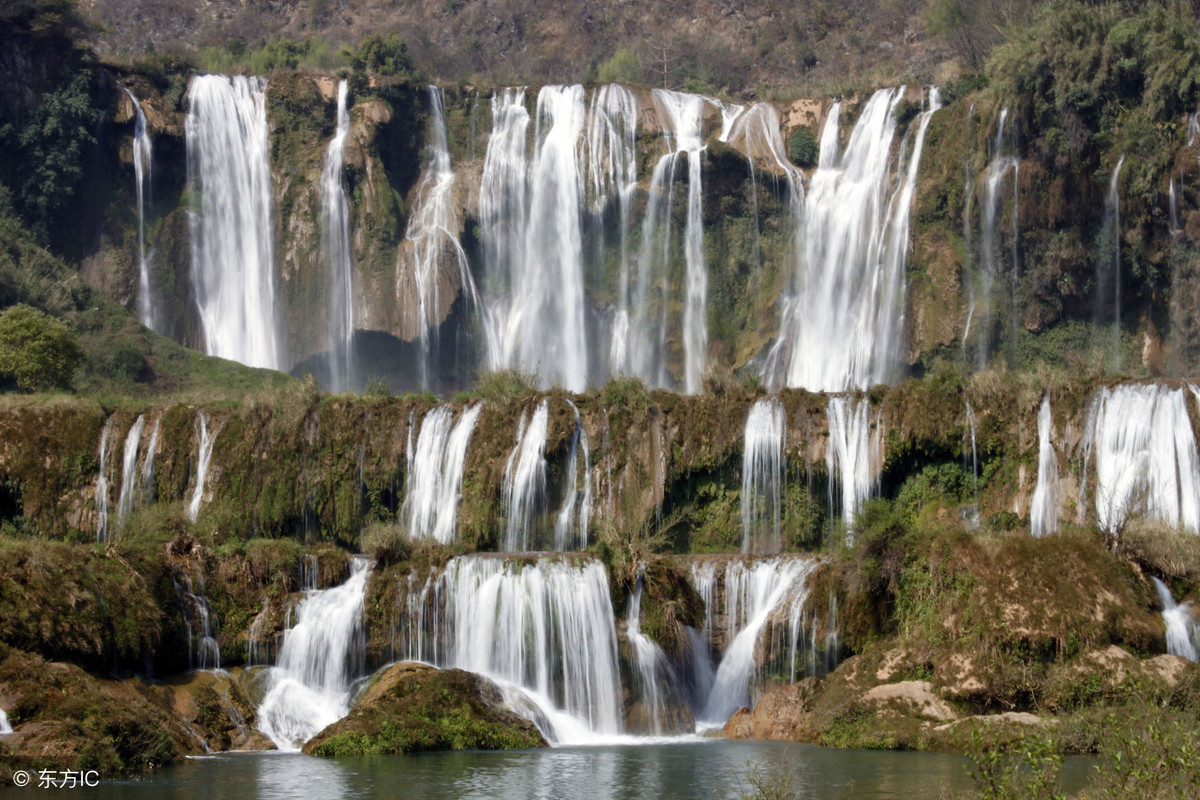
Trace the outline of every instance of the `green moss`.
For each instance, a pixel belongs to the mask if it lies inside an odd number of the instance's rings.
[[[531,722],[501,708],[499,692],[486,679],[460,670],[439,670],[402,664],[393,667],[379,679],[387,688],[372,687],[349,715],[321,733],[305,746],[305,752],[324,757],[402,753],[441,750],[477,750],[520,749],[546,745]]]

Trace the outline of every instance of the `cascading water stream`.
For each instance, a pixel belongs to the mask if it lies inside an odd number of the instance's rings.
[[[1111,176],[1106,197],[1096,271],[1097,290],[1095,316],[1095,341],[1099,347],[1102,323],[1107,316],[1107,310],[1103,307],[1111,302],[1113,326],[1113,369],[1119,372],[1121,368],[1121,258],[1121,240],[1119,179],[1125,158],[1121,156]]]
[[[456,269],[454,277],[470,307],[479,309],[480,301],[469,266],[468,259],[459,239],[459,219],[452,200],[456,177],[451,165],[446,127],[443,90],[435,86],[428,86],[428,93],[432,115],[431,127],[430,162],[419,185],[406,236],[410,266],[398,272],[397,291],[403,308],[414,315],[408,327],[415,331],[421,350],[422,386],[430,388],[433,349],[443,309],[440,297],[442,284],[449,280],[442,268],[450,262]],[[411,292],[411,302],[404,299]]]
[[[490,369],[500,369],[508,365],[508,355],[504,350],[504,334],[512,304],[509,294],[516,274],[525,260],[526,197],[528,181],[527,166],[527,131],[530,119],[525,103],[525,90],[509,88],[493,94],[491,101],[492,131],[487,146],[480,186],[479,213],[486,279],[485,288],[488,300],[485,318],[487,328],[488,360]]]
[[[609,374],[615,376],[629,373],[630,283],[630,269],[629,235],[631,202],[637,187],[637,102],[633,92],[615,83],[595,88],[590,105],[587,132],[587,182],[594,228],[598,233],[596,261],[603,263],[605,258],[604,217],[607,208],[616,205],[619,230],[619,272],[617,302],[610,333]]]
[[[448,406],[441,406],[428,412],[423,420],[415,451],[410,458],[403,513],[409,538],[413,540],[431,539],[441,544],[450,544],[455,539],[457,513],[467,452],[471,437],[482,410],[482,403],[464,409],[452,426],[453,410]]]
[[[655,88],[653,95],[671,155],[671,171],[673,176],[677,157],[686,155],[688,170],[688,203],[683,245],[686,268],[682,333],[684,356],[684,391],[689,394],[699,393],[707,358],[708,333],[707,326],[707,270],[703,250],[703,228],[701,155],[705,148],[702,138],[702,115],[707,98]]]
[[[583,86],[545,86],[538,92],[534,155],[524,182],[513,173],[523,167],[525,121],[511,106],[517,99],[506,92],[499,109],[493,98],[494,131],[488,149],[481,188],[481,215],[484,220],[484,236],[499,234],[501,242],[485,243],[485,249],[507,269],[509,304],[498,303],[490,312],[493,322],[492,365],[520,368],[537,374],[543,388],[557,386],[580,393],[588,388],[589,368],[584,281],[582,227],[585,187],[579,143],[587,116]],[[523,239],[519,252],[509,238],[518,236]],[[526,213],[524,191],[529,191]]]
[[[517,442],[506,463],[503,485],[507,514],[505,531],[504,550],[508,552],[524,552],[536,548],[536,521],[544,510],[546,491],[546,462],[544,456],[549,417],[548,401],[542,399],[530,418],[526,410],[522,412],[517,437]]]
[[[349,389],[353,367],[354,296],[350,233],[350,204],[343,182],[343,167],[345,147],[350,128],[350,121],[347,104],[348,81],[342,78],[339,82],[337,94],[337,127],[326,151],[320,186],[321,192],[321,234],[322,252],[330,271],[330,302],[327,332],[332,391],[339,392]]]
[[[1014,274],[1018,268],[1016,257],[1018,225],[1018,191],[1017,172],[1020,160],[1014,155],[1005,155],[1005,134],[1008,111],[1007,107],[1000,112],[990,161],[984,173],[985,197],[982,214],[980,252],[982,292],[977,354],[978,368],[983,369],[987,364],[989,354],[988,349],[992,333],[992,305],[994,301],[994,284],[1001,276],[997,238],[997,219],[1000,209],[1000,192],[1006,175],[1012,170],[1014,189],[1012,263],[1009,270]]]
[[[192,275],[206,353],[257,367],[279,368],[282,362],[277,319],[272,210],[265,79],[216,75],[196,75],[189,88],[190,105],[185,125],[189,182],[194,205],[191,216]]]
[[[137,302],[138,317],[142,324],[153,330],[157,330],[158,320],[152,292],[150,273],[150,263],[147,257],[145,247],[145,199],[150,187],[152,164],[152,143],[149,135],[143,110],[138,100],[129,89],[125,88],[125,92],[133,103],[135,110],[135,119],[132,152],[134,164],[138,221],[139,269],[139,290]]]
[[[782,549],[781,526],[781,491],[783,479],[783,451],[786,445],[786,416],[782,403],[776,398],[767,398],[755,402],[747,416],[744,433],[741,498],[742,533],[742,553],[769,554],[778,553]]]
[[[494,557],[467,556],[452,559],[441,572],[421,581],[412,576],[397,600],[403,606],[400,652],[404,657],[480,673],[503,685],[514,709],[531,717],[551,742],[558,743],[585,743],[621,733],[621,695],[615,626],[605,570],[598,561],[568,562],[542,559],[535,563],[521,564]]]
[[[127,434],[124,446],[122,468],[122,480],[118,503],[117,518],[118,530],[132,510],[136,496],[137,482],[136,478],[137,468],[137,461],[141,436],[143,431],[145,422],[144,415],[139,415]]]
[[[97,541],[102,543],[106,541],[108,530],[109,501],[108,456],[109,441],[113,434],[116,423],[115,417],[109,417],[103,428],[99,448],[99,471],[95,486],[95,501],[97,512]]]
[[[905,289],[904,280],[910,213],[927,125],[940,105],[937,89],[930,88],[928,109],[919,116],[911,158],[891,159],[896,129],[895,110],[905,94],[903,87],[877,91],[865,105],[840,158],[837,145],[840,103],[831,108],[822,135],[818,167],[811,177],[804,203],[803,230],[792,294],[785,298],[781,313],[781,330],[767,363],[768,381],[816,391],[843,391],[889,381],[893,377],[899,357]]]
[[[1194,662],[1200,661],[1200,625],[1192,611],[1190,603],[1176,604],[1167,586],[1157,578],[1152,578],[1162,607],[1162,615],[1166,630],[1166,641],[1168,654],[1180,656]]]
[[[144,503],[151,504],[156,500],[156,486],[154,468],[161,427],[162,415],[161,413],[155,421],[147,447],[141,474],[141,486]]]
[[[700,727],[720,727],[739,708],[750,705],[750,682],[756,670],[755,651],[758,640],[776,610],[786,601],[802,605],[807,595],[807,578],[819,562],[814,559],[791,557],[771,559],[748,564],[738,560],[727,563],[724,576],[725,606],[728,645],[720,661],[710,694],[697,720]],[[713,606],[709,604],[706,614],[716,614]]]
[[[758,206],[756,161],[760,160],[770,165],[775,176],[782,179],[786,188],[791,227],[797,237],[794,246],[799,247],[802,243],[800,239],[804,192],[802,172],[789,159],[781,134],[782,128],[778,112],[772,103],[756,103],[743,113],[739,113],[729,127],[728,142],[732,145],[739,146],[746,155],[751,175],[751,185],[755,224],[755,263],[761,267],[761,231]]]
[[[831,516],[839,508],[845,525],[848,544],[852,544],[854,519],[858,509],[875,491],[878,476],[883,464],[883,424],[879,416],[873,426],[870,419],[870,401],[865,398],[855,401],[847,397],[833,396],[828,399],[827,410],[829,437],[826,454],[826,462],[831,481],[830,495]],[[833,489],[835,484],[839,487],[836,498]]]
[[[588,436],[578,409],[572,401],[567,400],[575,415],[575,428],[570,441],[565,473],[567,488],[556,520],[554,540],[554,549],[558,551],[582,550],[587,547],[592,494],[591,471],[591,460]],[[578,489],[578,457],[581,450],[583,457],[583,479],[584,489],[581,494]]]
[[[206,595],[206,588],[202,572],[197,571],[194,580],[192,576],[178,571],[173,579],[174,587],[179,598],[185,627],[188,638],[188,671],[216,669],[220,669],[220,650],[217,638],[217,627],[209,600]]]
[[[210,430],[208,418],[202,411],[197,415],[198,439],[197,468],[193,494],[188,506],[188,515],[190,520],[196,522],[204,497],[205,485],[210,464],[214,444],[223,424],[218,424]]]
[[[296,625],[284,633],[277,665],[271,670],[268,691],[257,711],[259,729],[281,750],[294,751],[322,730],[348,713],[352,681],[361,675],[365,656],[364,594],[370,570],[369,559],[357,557],[351,561],[351,575],[344,584],[325,590],[309,590],[296,609]]]
[[[7,714],[4,709],[0,708],[0,735],[4,735],[13,733],[13,730],[10,724]]]
[[[972,473],[973,503],[970,520],[972,527],[978,527],[980,511],[979,502],[979,464],[977,442],[977,422],[970,402],[968,398],[965,402],[965,417],[969,432],[971,452],[970,457],[970,464]]]
[[[1057,532],[1059,524],[1059,491],[1058,460],[1052,443],[1052,418],[1049,394],[1045,394],[1038,415],[1038,431],[1039,447],[1037,483],[1030,504],[1030,514],[1031,534],[1036,537],[1041,537]]]
[[[629,599],[626,620],[626,636],[633,649],[637,668],[638,686],[642,703],[647,709],[650,721],[650,734],[660,735],[664,732],[663,719],[667,688],[662,685],[660,675],[669,672],[669,664],[664,653],[655,641],[640,632],[640,613],[643,579],[639,574],[634,591]]]
[[[1138,515],[1156,519],[1194,534],[1200,533],[1200,462],[1188,412],[1184,389],[1152,384],[1123,384],[1112,388],[1102,387],[1093,398],[1083,439],[1085,479],[1090,464],[1094,462],[1095,476],[1094,500],[1099,527],[1111,536],[1117,536],[1128,520]],[[1080,507],[1086,503],[1086,481],[1081,481]],[[1191,386],[1194,396],[1199,391]]]

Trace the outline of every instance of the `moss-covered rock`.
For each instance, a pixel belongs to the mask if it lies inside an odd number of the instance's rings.
[[[489,679],[457,669],[440,670],[421,664],[401,663],[387,668],[359,698],[349,715],[321,732],[304,746],[305,753],[321,756],[396,754],[421,751],[519,749],[545,746],[546,742],[531,722],[503,708],[500,691]]]

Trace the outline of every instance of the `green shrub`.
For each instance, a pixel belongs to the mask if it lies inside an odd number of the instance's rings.
[[[31,391],[53,388],[67,388],[77,367],[82,363],[83,355],[77,339],[64,323],[28,305],[18,304],[0,313],[0,373],[11,375],[22,390]]]
[[[819,155],[819,146],[811,130],[805,126],[796,128],[791,134],[788,141],[788,153],[791,160],[800,167],[809,168],[815,166]]]

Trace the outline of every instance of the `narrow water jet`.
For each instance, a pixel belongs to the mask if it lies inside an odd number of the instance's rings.
[[[1104,209],[1096,269],[1095,328],[1094,334],[1096,345],[1100,346],[1101,329],[1110,312],[1106,306],[1111,308],[1113,329],[1112,362],[1114,371],[1120,371],[1122,367],[1121,340],[1121,243],[1119,180],[1125,158],[1121,156],[1110,178]]]
[[[669,664],[664,653],[655,641],[640,632],[640,611],[643,586],[643,578],[639,574],[634,591],[629,598],[626,620],[626,635],[634,652],[637,671],[637,687],[642,703],[646,708],[650,723],[648,733],[660,736],[664,731],[664,710],[667,688],[660,679],[661,674],[669,671]]]
[[[1044,394],[1040,408],[1037,422],[1039,446],[1037,483],[1030,502],[1030,518],[1031,532],[1034,537],[1041,537],[1049,535],[1057,531],[1059,526],[1059,488],[1058,461],[1052,440],[1052,418],[1049,394]]]
[[[637,101],[633,93],[622,86],[610,84],[594,89],[590,102],[586,138],[587,160],[587,184],[593,228],[597,231],[596,262],[602,264],[607,256],[604,238],[604,217],[607,209],[616,206],[619,242],[619,271],[616,306],[610,326],[608,368],[610,377],[629,373],[630,277],[630,255],[629,238],[631,205],[637,186]]]
[[[145,425],[144,415],[140,414],[127,434],[124,446],[122,466],[122,480],[118,502],[117,519],[118,530],[132,510],[136,496],[137,482],[136,478],[137,468],[137,462],[141,436]]]
[[[99,471],[95,484],[94,495],[97,512],[97,541],[101,543],[106,542],[108,531],[109,501],[108,458],[109,441],[114,432],[116,421],[114,417],[108,417],[103,428],[99,448]]]
[[[223,424],[218,424],[210,430],[208,418],[202,410],[197,416],[198,444],[196,477],[192,497],[188,506],[188,516],[192,523],[196,521],[204,498],[205,484],[211,460],[213,446]]]
[[[347,104],[348,80],[341,79],[337,91],[337,127],[326,151],[320,186],[321,208],[321,250],[330,271],[330,301],[327,333],[332,392],[342,392],[350,388],[353,369],[354,293],[350,232],[350,204],[343,182],[343,167],[345,147],[350,127],[350,121]]]
[[[742,553],[776,554],[782,550],[781,524],[782,512],[781,494],[784,467],[783,452],[786,445],[786,416],[782,403],[775,397],[756,401],[747,416],[744,433],[741,498],[742,536]]]
[[[555,524],[554,549],[558,551],[582,550],[587,547],[592,494],[591,471],[591,459],[588,436],[578,409],[573,401],[567,400],[572,409],[575,419],[575,427],[570,440],[565,471],[567,486]],[[581,451],[583,458],[583,492],[579,492],[578,460]]]
[[[137,307],[139,322],[152,330],[158,330],[157,310],[153,298],[150,273],[150,262],[147,257],[145,245],[145,211],[146,197],[150,189],[152,170],[152,143],[147,127],[145,115],[139,101],[129,89],[125,88],[125,92],[133,103],[135,110],[135,119],[132,152],[134,164],[136,197],[138,218],[139,276]]]
[[[188,671],[221,669],[220,650],[217,636],[218,628],[206,590],[203,573],[197,570],[194,577],[179,570],[173,577],[174,587],[180,602],[181,610],[188,639]]]
[[[506,504],[506,520],[504,546],[505,552],[524,552],[536,548],[536,522],[545,508],[546,486],[546,462],[544,456],[549,417],[548,400],[541,400],[531,416],[526,411],[522,412],[517,435],[517,442],[506,463],[503,485],[503,494]]]

